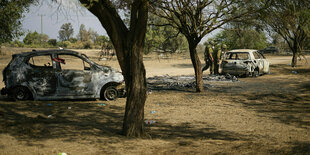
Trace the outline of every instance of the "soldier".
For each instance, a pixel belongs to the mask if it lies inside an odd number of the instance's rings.
[[[202,70],[202,72],[206,70],[211,66],[212,66],[214,60],[212,55],[213,51],[213,47],[212,47],[214,43],[212,42],[214,41],[210,41],[209,43],[205,48],[204,55],[205,65]],[[211,67],[210,69],[210,74],[211,72]]]
[[[212,72],[217,75],[219,74],[219,65],[221,61],[222,52],[221,47],[222,46],[216,46],[214,51],[213,52],[213,58],[214,60],[212,66],[212,70],[213,70]]]
[[[227,51],[227,47],[226,44],[222,44],[221,49],[220,63],[218,64],[220,64],[220,68],[223,68],[223,64],[222,61],[224,58]]]

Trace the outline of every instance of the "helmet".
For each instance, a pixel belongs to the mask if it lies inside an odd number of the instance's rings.
[[[227,49],[227,48],[226,44],[222,44],[222,49]]]

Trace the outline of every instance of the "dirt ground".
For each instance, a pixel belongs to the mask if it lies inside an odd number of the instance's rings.
[[[2,95],[0,99],[0,155],[32,154],[53,155],[63,152],[69,155],[90,154],[230,154],[310,154],[310,65],[301,60],[298,67],[293,68],[289,67],[291,56],[267,56],[271,63],[271,74],[265,75],[255,78],[239,78],[238,82],[212,81],[207,84],[211,85],[202,93],[195,93],[193,89],[167,90],[158,90],[149,92],[145,107],[145,120],[156,123],[146,125],[147,137],[139,139],[129,138],[120,135],[124,112],[125,102],[124,98],[113,101],[36,101],[12,102]],[[159,75],[193,75],[193,69],[187,53],[180,55],[173,55],[166,59],[160,59],[155,55],[145,57],[145,64],[148,77]],[[119,68],[115,58],[111,61],[97,61],[97,51],[82,51],[101,64],[107,64]],[[0,71],[10,62],[10,54],[0,56]],[[310,56],[307,60],[310,64]]]

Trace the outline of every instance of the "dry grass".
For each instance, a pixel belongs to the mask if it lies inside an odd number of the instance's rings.
[[[292,69],[288,64],[291,57],[272,57],[271,74],[253,78],[243,78],[238,82],[210,82],[211,87],[202,93],[193,93],[194,90],[186,91],[170,91],[165,90],[155,91],[148,95],[145,107],[145,119],[157,121],[153,124],[146,125],[147,137],[139,139],[126,138],[120,135],[125,105],[125,99],[119,99],[115,101],[38,101],[12,102],[1,96],[0,101],[0,154],[6,155],[11,154],[56,154],[60,152],[70,154],[310,154],[310,65],[306,64]],[[179,58],[175,60],[159,60],[154,56],[145,60],[148,76],[170,74],[168,75],[189,74],[193,74],[189,59]],[[0,61],[1,69],[10,61],[2,57]],[[116,60],[109,62],[98,62],[107,63],[117,66]],[[296,70],[297,74],[291,72]]]

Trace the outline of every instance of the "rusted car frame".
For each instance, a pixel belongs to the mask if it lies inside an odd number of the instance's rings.
[[[15,99],[20,100],[32,99],[39,100],[75,99],[96,99],[98,98],[108,100],[113,100],[120,96],[124,95],[124,79],[121,73],[108,66],[102,66],[90,60],[86,55],[70,50],[46,50],[42,51],[35,51],[17,54],[14,54],[11,61],[3,71],[3,80],[6,86],[1,90],[1,94],[7,94]],[[77,65],[83,63],[82,69],[78,69],[72,68],[66,69],[67,65],[66,62],[71,60],[71,58],[81,63],[74,63]]]

